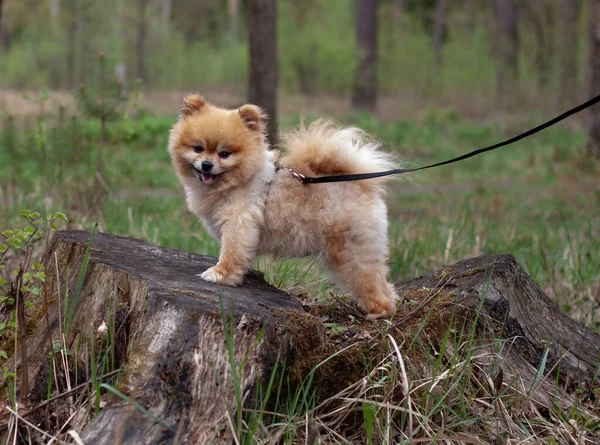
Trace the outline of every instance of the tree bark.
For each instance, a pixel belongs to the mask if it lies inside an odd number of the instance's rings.
[[[441,70],[442,62],[442,49],[443,43],[446,24],[446,0],[436,0],[435,24],[433,44],[433,49],[435,61],[437,68]]]
[[[97,445],[149,443],[231,444],[233,440],[227,418],[234,419],[239,408],[254,409],[259,386],[267,384],[274,369],[287,373],[290,383],[305,381],[310,371],[317,402],[325,400],[365,378],[365,365],[387,354],[386,343],[388,335],[404,346],[413,335],[437,352],[448,329],[453,329],[443,354],[464,346],[466,332],[474,332],[476,345],[489,345],[489,354],[478,347],[477,370],[501,369],[503,377],[497,384],[507,396],[524,388],[529,391],[526,405],[557,406],[567,411],[580,408],[570,393],[576,388],[596,387],[600,337],[563,313],[536,285],[510,254],[473,258],[397,285],[399,296],[412,304],[402,304],[391,323],[365,321],[350,304],[334,303],[327,312],[312,308],[316,316],[306,313],[300,301],[266,284],[260,272],[250,272],[243,286],[237,288],[221,287],[198,279],[197,274],[216,263],[216,258],[155,246],[139,240],[105,234],[96,234],[89,254],[89,263],[79,295],[76,290],[90,235],[83,231],[57,231],[45,256],[47,305],[45,316],[29,327],[31,404],[47,399],[50,339],[60,339],[65,329],[72,360],[79,362],[80,382],[89,380],[90,356],[87,347],[103,321],[112,326],[113,370],[127,364],[114,385],[165,423],[172,432],[119,398],[104,398],[108,403],[88,425],[69,425],[82,433],[83,442]],[[39,409],[37,424],[65,407],[60,398]],[[345,328],[341,337],[329,336],[323,318]],[[243,400],[237,400],[231,359],[235,367]],[[16,365],[12,356],[4,363],[10,370]],[[72,296],[65,304],[64,294]],[[95,358],[103,356],[97,348]]]
[[[358,63],[355,75],[354,87],[352,97],[352,107],[360,109],[365,109],[371,111],[375,109],[377,98],[377,28],[377,14],[378,0],[357,0],[357,15],[356,24],[358,55]]]
[[[88,0],[74,0],[76,3],[76,16],[77,28],[76,33],[77,37],[76,42],[76,54],[77,52],[77,46],[79,51],[79,58],[78,62],[75,66],[75,77],[77,84],[85,82],[87,77],[88,63],[91,58],[89,55],[91,51],[90,50],[91,39],[87,32],[88,13],[89,7]]]
[[[479,337],[490,339],[506,339],[514,342],[511,347],[501,353],[501,364],[505,377],[521,379],[525,385],[532,383],[541,364],[544,350],[549,349],[543,375],[556,377],[565,388],[572,389],[575,382],[591,382],[599,377],[594,375],[598,368],[600,353],[600,336],[588,330],[585,326],[569,317],[540,288],[527,274],[512,255],[492,255],[465,260],[433,273],[399,284],[399,294],[408,297],[422,289],[429,289],[429,294],[448,292],[454,293],[454,302],[467,312],[478,313]],[[543,389],[533,397],[543,403],[564,397],[560,404],[574,400],[569,395],[557,393],[553,396],[553,379],[548,378]],[[395,322],[401,325],[402,319]]]
[[[228,9],[229,25],[231,34],[234,41],[237,41],[239,38],[239,6],[240,8],[239,0],[228,0]]]
[[[78,84],[77,73],[78,75],[77,64],[77,49],[78,17],[78,0],[68,0],[66,8],[67,20],[67,36],[68,40],[67,45],[68,50],[67,55],[68,83],[68,88],[73,89],[77,88]]]
[[[220,287],[204,281],[195,275],[216,263],[216,258],[170,249],[161,248],[139,240],[105,234],[95,234],[90,252],[88,269],[77,301],[77,279],[91,234],[83,231],[63,231],[55,234],[44,259],[48,273],[46,284],[47,297],[53,302],[29,339],[31,352],[29,370],[32,404],[46,399],[48,380],[48,335],[61,339],[61,328],[67,332],[66,344],[78,343],[76,361],[80,364],[78,382],[90,379],[90,340],[96,343],[95,357],[98,362],[109,348],[113,370],[126,363],[127,367],[116,386],[176,430],[178,439],[168,443],[215,444],[232,443],[231,431],[224,427],[228,410],[236,410],[235,384],[232,375],[227,336],[233,343],[237,375],[245,404],[251,404],[258,381],[265,387],[276,364],[282,369],[290,352],[290,339],[285,326],[293,320],[305,320],[314,330],[323,330],[321,323],[306,314],[301,304],[284,292],[266,284],[260,272],[250,272],[242,288]],[[161,443],[165,436],[174,437],[170,432],[120,399],[113,398],[109,409],[103,409],[82,432],[83,442],[96,445],[113,444]],[[98,347],[98,328],[104,321],[112,330],[113,346]],[[64,294],[71,296],[72,308],[63,309]],[[62,404],[49,406],[51,412],[59,412]],[[44,409],[40,416],[47,417]]]
[[[277,124],[278,120],[277,109],[278,71],[277,40],[276,31],[277,27],[276,16],[276,0],[249,0],[248,5],[248,20],[250,67],[248,97],[249,102],[261,107],[268,113],[268,140],[273,145],[277,142]]]
[[[577,57],[579,45],[578,30],[578,24],[581,12],[581,0],[563,0],[562,7],[562,40],[561,45],[563,49],[562,53],[561,64],[560,100],[565,107],[575,103],[577,96]]]
[[[552,75],[552,62],[554,51],[554,41],[553,37],[555,28],[554,24],[555,20],[552,5],[546,1],[542,1],[538,3],[531,2],[522,4],[524,14],[533,27],[536,43],[535,61],[536,73],[539,87],[542,91],[549,85]]]
[[[56,26],[60,15],[60,1],[58,0],[47,0],[49,8],[51,18],[54,26]]]
[[[476,31],[479,20],[480,8],[479,0],[470,0],[466,3],[467,13],[467,25],[472,32]]]
[[[406,6],[406,4],[407,0],[396,0],[395,4],[397,9],[399,13],[403,14]]]
[[[172,4],[172,0],[162,0],[161,5],[161,19],[163,31],[166,35],[168,32],[171,18]]]
[[[394,4],[394,12],[395,20],[396,24],[402,25],[403,24],[406,5],[406,0],[396,0]]]
[[[0,38],[2,38],[3,34],[2,22],[3,4],[4,0],[0,0]]]
[[[496,0],[498,27],[499,31],[498,36],[498,59],[497,82],[497,94],[498,100],[501,106],[507,106],[510,101],[509,93],[515,89],[518,76],[518,50],[519,46],[518,35],[518,21],[517,0]]]
[[[147,25],[146,12],[149,0],[138,0],[138,23],[136,46],[136,76],[145,84],[147,84],[148,80],[146,76],[145,61],[145,54],[147,35]]]
[[[591,17],[589,34],[590,38],[589,73],[589,96],[593,97],[600,94],[600,0],[590,0],[589,4]],[[589,110],[589,124],[587,148],[590,153],[600,161],[600,106],[596,105]]]

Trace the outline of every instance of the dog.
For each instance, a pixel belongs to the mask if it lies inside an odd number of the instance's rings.
[[[348,291],[370,319],[392,316],[395,311],[398,297],[392,284],[387,281],[388,268],[387,209],[384,199],[386,178],[350,182],[315,184],[301,184],[284,166],[306,176],[364,173],[393,169],[398,165],[390,155],[382,151],[379,143],[358,128],[341,126],[327,119],[320,119],[307,126],[303,124],[280,135],[285,155],[279,159],[279,152],[270,148],[266,138],[266,115],[258,106],[247,104],[235,109],[225,109],[210,104],[200,94],[186,95],[177,121],[170,131],[168,149],[176,173],[184,189],[188,208],[201,219],[211,234],[220,242],[221,248],[218,263],[199,275],[203,280],[229,286],[238,286],[258,255],[271,254],[283,258],[317,256],[323,260],[332,278]]]

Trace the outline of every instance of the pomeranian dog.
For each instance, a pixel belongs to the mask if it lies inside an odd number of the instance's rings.
[[[231,286],[240,285],[257,255],[270,253],[283,258],[317,256],[323,260],[332,277],[351,294],[370,319],[389,316],[395,312],[397,295],[393,286],[386,278],[388,272],[387,211],[383,197],[385,178],[339,183],[301,184],[284,166],[306,176],[364,173],[388,170],[396,167],[390,155],[380,151],[380,144],[357,128],[339,126],[327,120],[318,120],[307,127],[303,125],[280,136],[286,155],[279,160],[279,151],[271,150],[266,139],[266,115],[258,106],[248,104],[232,110],[220,108],[209,103],[200,95],[193,94],[185,97],[178,121],[171,129],[168,148],[177,175],[185,190],[188,208],[202,220],[211,234],[219,240],[222,249],[217,264],[198,275],[204,280]]]

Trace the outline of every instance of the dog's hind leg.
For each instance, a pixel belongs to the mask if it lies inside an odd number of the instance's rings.
[[[387,253],[386,220],[383,224],[378,220],[379,230],[372,231],[364,230],[365,228],[331,231],[327,239],[326,262],[327,266],[337,280],[346,290],[350,292],[361,308],[367,312],[367,319],[373,319],[390,316],[394,314],[398,297],[392,284],[387,281],[386,276],[388,272],[387,259]]]

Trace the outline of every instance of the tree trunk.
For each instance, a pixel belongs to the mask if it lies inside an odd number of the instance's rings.
[[[67,58],[68,80],[68,88],[73,89],[77,88],[78,84],[77,73],[78,75],[77,64],[77,49],[78,17],[78,0],[68,0],[65,10],[67,15],[67,40],[68,38],[67,47]]]
[[[352,105],[354,108],[365,109],[371,111],[375,109],[377,98],[377,28],[377,12],[378,0],[358,0],[357,5],[357,18],[356,22],[358,57],[358,63],[355,75],[354,86],[352,98]]]
[[[59,18],[60,16],[60,0],[48,0],[48,5],[51,18],[54,26],[56,26]]]
[[[561,44],[562,48],[561,67],[560,96],[561,105],[567,107],[575,103],[577,98],[577,57],[579,45],[578,30],[578,24],[581,12],[581,0],[563,0],[562,7],[562,40]]]
[[[105,346],[94,351],[97,365],[101,357],[111,357],[112,370],[126,364],[117,381],[110,383],[156,417],[143,414],[121,398],[103,396],[107,405],[84,427],[91,416],[84,404],[70,427],[82,431],[83,442],[95,445],[152,443],[232,444],[231,421],[241,409],[254,409],[259,400],[255,399],[276,369],[289,375],[289,385],[305,380],[310,371],[316,401],[327,400],[355,383],[365,382],[365,365],[388,355],[387,338],[394,337],[408,360],[409,339],[432,347],[431,355],[444,354],[440,359],[451,363],[450,351],[465,347],[466,332],[474,333],[478,352],[473,372],[502,370],[492,390],[504,392],[506,401],[525,387],[527,399],[516,406],[557,407],[564,412],[582,409],[570,394],[574,388],[594,388],[600,350],[600,337],[563,313],[536,285],[511,255],[478,257],[397,285],[398,293],[406,302],[391,321],[368,322],[349,304],[333,303],[325,313],[320,307],[310,309],[318,316],[305,312],[301,302],[266,284],[260,272],[249,272],[243,287],[221,287],[198,279],[197,274],[216,263],[216,258],[155,246],[139,240],[97,233],[90,248],[88,268],[80,285],[78,275],[84,263],[90,234],[83,231],[57,231],[45,256],[47,311],[29,326],[31,404],[46,400],[49,386],[66,375],[49,376],[49,338],[59,339],[66,330],[71,362],[79,363],[80,383],[89,380],[91,343]],[[60,397],[29,413],[36,424],[48,419],[47,412],[69,412]],[[99,325],[111,326],[110,344],[99,342]],[[332,336],[323,320],[342,328],[343,336]],[[12,355],[4,364],[11,370],[15,365]],[[84,390],[76,394],[78,402],[86,398]],[[450,328],[454,335],[442,340]],[[423,370],[422,356],[416,368]]]
[[[501,106],[507,106],[510,101],[510,93],[515,90],[518,76],[518,29],[517,0],[496,0],[498,25],[499,32],[497,45],[498,49],[497,93],[498,100]]]
[[[147,26],[146,11],[149,0],[138,0],[138,23],[136,49],[136,75],[145,85],[149,81],[146,77],[145,66],[145,55],[147,31]]]
[[[166,35],[169,30],[169,26],[171,18],[172,4],[172,0],[162,0],[161,5],[161,19],[163,31]]]
[[[467,11],[467,25],[471,32],[475,33],[479,21],[480,7],[479,0],[470,0],[466,3]]]
[[[394,4],[394,12],[395,20],[396,24],[402,25],[403,23],[404,16],[406,5],[406,0],[396,0]]]
[[[589,96],[593,97],[600,94],[600,0],[589,0],[591,18],[590,25],[590,44],[589,67]],[[589,110],[589,127],[587,148],[590,153],[600,161],[600,106],[596,105]]]
[[[249,0],[248,5],[248,21],[250,64],[248,101],[261,107],[268,113],[268,140],[273,145],[277,142],[277,118],[278,63],[276,30],[277,26],[276,17],[276,0]]]
[[[77,54],[77,47],[79,47],[79,58],[78,62],[75,66],[75,77],[77,84],[85,82],[87,77],[88,62],[91,58],[89,49],[91,42],[91,38],[87,35],[88,4],[88,0],[74,0],[76,4],[76,24],[77,28],[76,33],[77,37],[75,46]]]
[[[0,0],[0,38],[2,38],[3,34],[2,22],[3,4],[4,0]]]
[[[239,38],[239,0],[228,0],[228,9],[229,25],[231,34],[234,41],[237,41]]]
[[[527,3],[523,4],[523,12],[527,19],[532,24],[536,42],[535,66],[539,86],[542,91],[549,85],[552,75],[552,62],[554,51],[554,17],[552,5],[546,1],[536,3]]]
[[[436,0],[435,25],[433,44],[433,49],[435,61],[438,71],[442,66],[442,48],[444,37],[446,22],[446,0]]]

